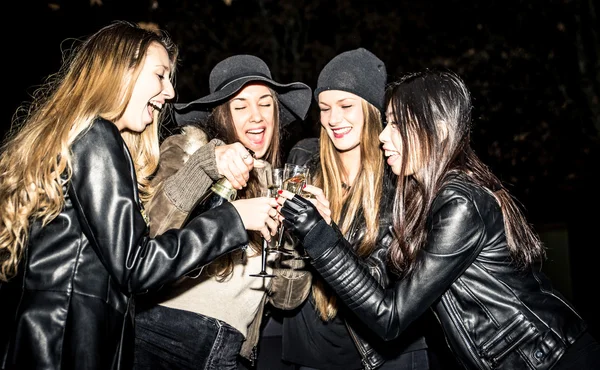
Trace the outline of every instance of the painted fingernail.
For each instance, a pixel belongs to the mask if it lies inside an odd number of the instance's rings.
[[[279,189],[281,190],[278,190],[278,194],[282,194],[283,190]]]
[[[302,189],[305,189],[306,188],[306,184],[303,184]]]

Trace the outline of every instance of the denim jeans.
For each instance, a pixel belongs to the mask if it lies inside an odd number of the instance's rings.
[[[226,323],[216,319],[186,311],[160,306],[154,306],[136,314],[134,370],[183,369],[204,369],[208,370],[237,369],[237,359],[244,337],[240,332]]]

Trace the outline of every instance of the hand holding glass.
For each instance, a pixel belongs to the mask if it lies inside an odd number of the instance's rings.
[[[302,191],[303,187],[307,183],[309,176],[309,169],[307,166],[303,166],[289,163],[285,163],[283,176],[284,180],[282,187],[283,189],[299,195],[305,195]],[[283,242],[283,236],[285,231],[282,224],[279,231],[279,249],[282,249],[281,246]],[[305,255],[298,258],[309,258]]]
[[[274,168],[272,174],[273,182],[271,188],[271,197],[276,197],[278,190],[282,189],[284,176],[284,168]],[[280,254],[291,255],[292,253],[285,250],[281,243],[282,227],[280,227],[277,234],[272,238],[270,244],[269,253],[276,253]]]
[[[267,161],[259,160],[255,159],[254,166],[256,172],[259,179],[261,183],[261,191],[260,196],[271,197],[271,194],[273,186],[273,173],[270,165]],[[267,255],[269,247],[269,241],[263,238],[262,240],[261,259],[261,269],[259,273],[254,274],[250,274],[250,276],[257,277],[273,277],[276,275],[270,274],[266,271]],[[270,239],[273,240],[273,237]]]

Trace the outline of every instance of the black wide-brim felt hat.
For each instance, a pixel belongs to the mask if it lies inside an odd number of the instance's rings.
[[[296,82],[285,84],[276,82],[272,78],[270,70],[263,60],[253,55],[242,54],[229,57],[218,63],[212,70],[209,77],[209,86],[210,94],[188,103],[174,103],[174,119],[179,126],[190,124],[203,124],[211,113],[212,109],[219,105],[228,101],[244,87],[250,83],[261,82],[270,87],[277,93],[280,109],[280,125],[284,126],[296,120],[305,120],[311,103],[312,91],[308,85],[300,82]]]

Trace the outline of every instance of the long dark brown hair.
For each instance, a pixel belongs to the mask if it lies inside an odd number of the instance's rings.
[[[452,174],[459,174],[485,189],[496,199],[502,210],[507,243],[512,258],[518,267],[523,268],[544,258],[545,252],[542,244],[517,203],[500,181],[478,157],[470,146],[470,135],[472,106],[470,93],[462,79],[452,72],[440,70],[427,70],[422,72],[410,74],[388,87],[386,100],[391,106],[393,129],[398,131],[403,146],[399,148],[402,164],[397,185],[393,212],[396,240],[390,249],[390,258],[394,272],[404,276],[411,273],[417,253],[424,245],[427,237],[426,220],[433,201],[439,190]],[[411,164],[418,167],[418,177],[407,173],[407,167]]]
[[[226,143],[229,144],[239,141],[230,108],[230,100],[214,108],[210,116],[207,121],[206,126],[209,136],[220,139]],[[280,134],[279,103],[276,92],[269,87],[269,90],[273,98],[274,118],[273,136],[269,148],[262,159],[270,163],[272,168],[276,168],[280,166],[281,161],[280,146],[281,139]],[[216,276],[220,279],[224,280],[233,272],[234,262],[242,257],[243,250],[227,254],[214,261],[204,269],[207,274],[211,276]],[[249,179],[245,188],[237,192],[237,199],[246,199],[256,197],[261,195],[261,187],[259,181],[252,170]],[[261,250],[262,237],[260,233],[256,231],[248,231],[250,242],[250,247],[257,255]]]

